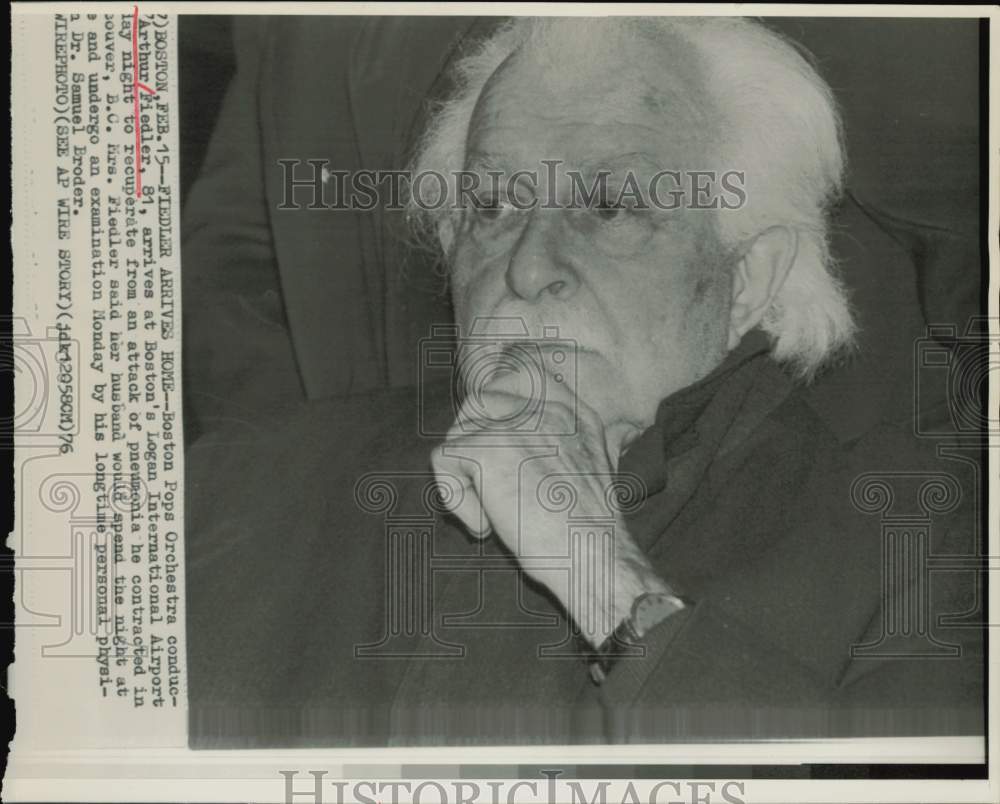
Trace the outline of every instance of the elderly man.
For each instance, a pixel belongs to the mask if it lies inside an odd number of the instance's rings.
[[[945,628],[938,615],[970,611],[974,589],[967,575],[927,576],[917,562],[890,569],[867,477],[893,471],[907,483],[948,472],[972,486],[974,470],[945,465],[916,440],[898,398],[880,399],[869,420],[843,422],[836,407],[860,393],[847,370],[856,324],[829,250],[828,212],[840,196],[844,164],[838,116],[828,87],[794,48],[767,28],[742,19],[522,19],[501,27],[454,66],[454,90],[422,137],[413,170],[447,177],[437,199],[411,197],[412,216],[440,249],[447,267],[458,335],[442,385],[307,406],[274,433],[212,436],[192,449],[194,495],[189,554],[192,726],[194,744],[368,744],[646,741],[982,732],[982,660],[976,629]],[[973,552],[974,515],[958,488],[935,528],[931,552]],[[693,175],[744,180],[730,205],[714,203]],[[901,254],[885,242],[854,254],[872,273],[901,263]],[[246,479],[238,503],[215,495],[211,479],[229,472]],[[664,175],[677,182],[669,206],[654,192]],[[903,607],[924,625],[890,619]]]

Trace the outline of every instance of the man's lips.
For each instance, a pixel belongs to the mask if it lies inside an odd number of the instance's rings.
[[[561,398],[568,393],[574,397],[578,392],[578,377],[581,358],[590,359],[601,356],[599,352],[575,343],[540,343],[536,341],[509,341],[495,344],[495,350],[474,357],[465,364],[462,379],[466,394],[476,396],[488,390],[502,391],[527,398]]]
[[[578,384],[580,364],[591,362],[594,358],[604,360],[603,354],[587,345],[583,345],[571,338],[535,339],[484,338],[480,341],[470,341],[462,350],[459,372],[465,395],[477,396],[488,390],[501,390],[528,398],[548,394],[545,389],[552,383],[565,386],[565,390],[575,395],[579,391]]]
[[[584,354],[593,355],[599,354],[596,350],[582,345],[569,339],[555,343],[544,341],[521,341],[501,342],[499,350],[503,353],[518,351],[530,354],[533,350],[537,353],[552,355],[562,352],[567,356]]]

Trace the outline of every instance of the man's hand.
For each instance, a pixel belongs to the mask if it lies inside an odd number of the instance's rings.
[[[495,533],[516,556],[527,574],[553,592],[589,643],[598,646],[629,613],[633,599],[645,591],[669,591],[627,533],[614,492],[622,487],[616,483],[600,416],[562,386],[548,382],[544,401],[523,397],[515,379],[509,375],[490,382],[482,393],[466,400],[444,443],[434,451],[431,459],[449,509],[480,539]],[[571,511],[574,522],[594,520],[575,550],[571,550],[568,524]],[[530,431],[523,427],[525,406],[535,406]],[[520,423],[521,429],[502,427],[504,421]],[[464,487],[453,488],[456,478]]]

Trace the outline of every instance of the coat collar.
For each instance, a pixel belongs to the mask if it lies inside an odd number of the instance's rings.
[[[762,332],[755,330],[746,335],[737,348],[730,352],[720,365],[700,380],[668,396],[659,403],[654,423],[623,454],[619,467],[619,472],[636,474],[642,479],[649,495],[661,491],[666,482],[667,464],[671,459],[686,452],[701,440],[712,440],[731,422],[734,412],[731,399],[745,394],[747,385],[768,361],[768,340]]]

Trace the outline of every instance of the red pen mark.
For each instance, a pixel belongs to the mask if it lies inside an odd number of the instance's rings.
[[[140,90],[144,91],[149,94],[155,96],[155,91],[143,83],[139,81],[138,50],[138,6],[133,6],[132,31],[133,86],[135,142],[136,164],[136,196],[141,198],[142,190],[141,134],[140,117]]]

